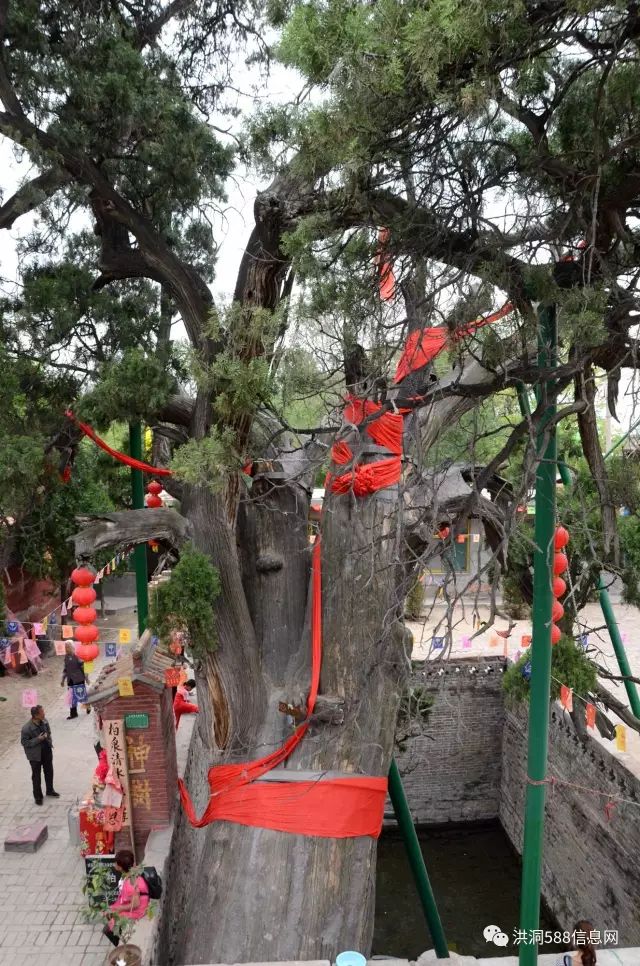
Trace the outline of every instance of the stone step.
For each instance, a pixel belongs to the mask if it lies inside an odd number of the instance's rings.
[[[20,852],[35,853],[48,837],[48,826],[43,823],[33,823],[29,825],[19,826],[12,830],[5,839],[4,844],[4,850],[10,852]]]

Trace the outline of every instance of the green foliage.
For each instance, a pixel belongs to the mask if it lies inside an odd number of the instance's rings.
[[[73,544],[68,540],[78,529],[76,516],[111,511],[117,508],[109,491],[108,478],[112,467],[106,466],[107,458],[103,459],[93,445],[88,442],[79,447],[69,483],[62,483],[55,474],[50,477],[45,490],[20,525],[17,549],[23,565],[29,573],[37,577],[49,578],[58,584],[66,580],[75,562]],[[127,474],[123,469],[118,475]]]
[[[606,333],[604,324],[607,302],[607,295],[606,291],[584,287],[572,289],[555,296],[559,307],[559,337],[567,339],[571,344],[582,350],[597,345],[606,340]]]
[[[100,380],[93,390],[81,398],[78,407],[78,415],[99,427],[107,427],[115,420],[128,421],[145,420],[160,410],[176,387],[176,380],[160,356],[147,356],[139,349],[131,349],[103,366]]]
[[[283,351],[275,382],[275,391],[273,399],[273,407],[291,426],[303,429],[318,426],[326,412],[327,406],[325,397],[329,389],[326,376],[321,371],[311,353],[301,348],[293,347]]]
[[[206,556],[189,544],[182,551],[180,560],[173,570],[170,580],[158,587],[152,603],[149,625],[154,633],[165,642],[169,641],[174,630],[186,630],[194,656],[202,658],[217,647],[214,604],[220,593],[221,587],[218,573]]]
[[[231,429],[219,429],[214,425],[206,438],[196,440],[192,439],[177,449],[171,463],[171,469],[176,478],[195,486],[204,486],[215,492],[221,490],[229,473],[241,468],[241,461],[235,448],[235,436]]]
[[[551,688],[550,696],[553,701],[559,697],[561,684],[573,689],[574,693],[586,699],[588,695],[594,692],[597,684],[597,671],[582,649],[570,638],[563,635],[557,645],[552,647]],[[523,668],[531,659],[531,651],[527,650],[518,660],[508,668],[503,677],[503,684],[509,703],[516,704],[529,700],[530,682],[522,674]]]

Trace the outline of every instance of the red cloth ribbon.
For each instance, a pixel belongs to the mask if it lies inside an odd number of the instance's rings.
[[[74,421],[84,434],[104,451],[121,463],[135,469],[156,475],[167,476],[172,476],[171,469],[155,467],[114,449],[95,432],[91,426],[77,419],[71,410],[67,410],[66,415],[70,420]]]
[[[390,231],[386,228],[381,228],[378,233],[378,248],[374,260],[378,270],[379,278],[379,290],[381,299],[385,301],[392,301],[395,296],[396,281],[393,269],[392,261],[388,254],[387,249],[390,236]]]
[[[513,309],[513,305],[509,301],[499,310],[487,316],[482,317],[452,333],[446,326],[435,326],[414,331],[408,337],[400,360],[395,373],[394,382],[399,383],[412,372],[418,370],[429,363],[445,348],[450,341],[454,343],[474,333],[481,328],[497,321],[510,313]]]
[[[326,484],[333,492],[344,494],[352,490],[357,497],[363,497],[399,482],[401,475],[401,458],[403,450],[403,411],[393,412],[383,411],[382,405],[348,394],[344,416],[345,421],[354,425],[365,423],[365,434],[378,445],[387,449],[394,455],[368,464],[357,464],[348,472],[338,475],[328,474]],[[344,441],[338,441],[332,448],[332,461],[338,465],[345,465],[355,457],[350,446]]]
[[[336,779],[320,778],[316,781],[260,783],[256,780],[285,761],[302,740],[307,731],[318,693],[320,674],[322,642],[321,607],[321,560],[320,541],[316,540],[313,551],[311,633],[312,655],[311,685],[307,701],[307,717],[280,748],[268,755],[251,762],[211,767],[209,771],[210,800],[203,815],[198,819],[184,782],[179,780],[180,797],[186,815],[192,826],[200,828],[216,820],[230,821],[249,826],[305,835],[336,838],[366,836],[378,837],[381,832],[387,788],[387,777],[344,776]]]

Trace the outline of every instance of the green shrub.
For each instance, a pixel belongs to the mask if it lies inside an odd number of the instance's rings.
[[[187,630],[193,655],[201,657],[215,649],[217,645],[214,611],[214,603],[220,593],[219,573],[206,556],[188,544],[182,552],[181,557],[168,582],[159,586],[152,604],[149,627],[164,642],[168,642],[174,630]]]
[[[563,636],[552,649],[552,657],[550,699],[554,700],[559,697],[561,684],[573,689],[574,693],[584,698],[595,689],[597,681],[596,669],[580,647],[570,638]],[[531,659],[531,650],[529,649],[504,673],[503,686],[507,694],[507,701],[511,706],[529,700],[530,682],[522,673],[525,666]]]

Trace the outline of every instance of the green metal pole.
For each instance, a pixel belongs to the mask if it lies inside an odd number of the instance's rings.
[[[630,677],[632,673],[614,613],[609,594],[601,574],[598,581],[599,599],[602,611],[617,659],[621,675]],[[632,712],[636,717],[640,719],[640,699],[634,682],[630,680],[623,680]]]
[[[536,475],[534,579],[527,774],[528,778],[525,809],[520,924],[529,939],[539,925],[541,884],[548,743],[551,671],[552,579],[554,548],[557,454],[555,427],[549,430],[548,442],[544,445],[544,427],[556,412],[554,384],[548,382],[539,389],[546,404],[537,439],[539,461]],[[556,364],[557,331],[555,305],[540,309],[538,325],[538,363],[541,368],[550,368]],[[536,966],[538,955],[537,945],[526,942],[519,947],[519,966]]]
[[[438,959],[445,959],[449,957],[447,942],[421,850],[395,758],[392,760],[389,773],[389,794],[403,840],[420,900]]]
[[[148,614],[148,582],[146,552],[146,544],[138,544],[134,550],[134,566],[136,577],[136,587],[138,626],[139,637],[143,633],[146,627]],[[141,470],[131,469],[132,491],[132,503],[134,509],[141,509],[145,507],[144,496],[144,478]],[[131,456],[138,460],[142,460],[142,429],[140,423],[130,423],[129,428],[130,452]]]
[[[624,435],[618,440],[613,445],[604,455],[604,459],[606,459],[621,445],[640,424],[640,419],[634,423]]]
[[[601,608],[614,650],[620,671],[623,677],[629,678],[632,673],[613,609],[610,597],[601,573],[598,579],[599,600]],[[640,699],[635,682],[628,680],[623,680],[632,712],[636,717],[640,719]],[[572,480],[568,469],[563,461],[559,460],[558,465],[563,484],[567,488],[572,487]],[[631,426],[625,435],[618,440],[604,456],[605,461],[640,423],[640,420]]]

